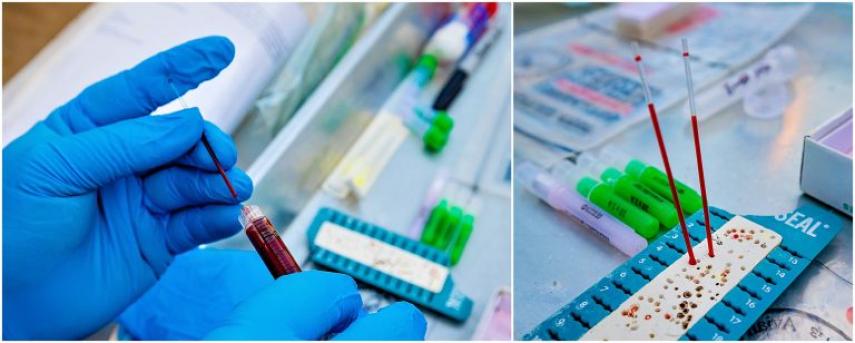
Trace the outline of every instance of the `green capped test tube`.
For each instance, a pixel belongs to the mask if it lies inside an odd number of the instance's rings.
[[[593,179],[586,176],[579,180],[576,186],[577,191],[586,198],[623,222],[637,232],[638,234],[647,239],[652,239],[659,233],[659,221],[652,216],[620,197],[610,185],[603,183],[599,183]]]
[[[625,166],[625,172],[639,180],[644,185],[666,199],[671,200],[672,196],[667,175],[663,172],[656,168],[648,165],[640,161],[633,159]],[[690,187],[675,179],[674,181],[681,207],[685,213],[690,214],[694,213],[702,208],[702,200],[699,194]]]
[[[457,206],[452,206],[448,212],[448,220],[447,224],[440,228],[438,239],[436,242],[435,247],[441,250],[446,250],[452,242],[460,224],[463,214],[463,212],[461,208]]]
[[[464,250],[473,230],[474,216],[467,214],[465,214],[462,218],[454,239],[453,240],[450,246],[450,257],[452,265],[456,265],[462,256]]]
[[[474,216],[465,212],[461,207],[451,205],[447,200],[442,199],[433,209],[427,222],[424,227],[420,241],[433,247],[448,252],[452,265],[456,265],[461,258],[473,230]]]
[[[447,225],[449,220],[448,205],[447,201],[443,199],[432,209],[430,216],[422,232],[422,235],[420,241],[435,247],[441,235],[441,229]]]
[[[614,168],[607,168],[601,175],[601,179],[607,184],[611,186],[619,196],[656,218],[665,228],[670,229],[677,225],[678,221],[678,215],[675,206],[669,201],[651,190],[633,177],[622,173]]]

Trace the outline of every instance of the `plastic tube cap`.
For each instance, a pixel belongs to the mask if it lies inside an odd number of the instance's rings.
[[[423,136],[423,142],[427,150],[431,152],[438,152],[442,150],[447,142],[448,138],[448,135],[440,129],[433,125],[432,125]]]
[[[799,60],[797,50],[789,45],[782,45],[769,50],[765,55],[765,59],[767,59],[772,66],[773,74],[775,75],[774,79],[779,82],[783,82],[793,77],[799,70]]]
[[[454,125],[454,121],[447,113],[447,111],[437,111],[433,120],[432,125],[433,125],[441,130],[446,133],[450,132]]]
[[[487,12],[490,17],[493,17],[496,12],[497,12],[498,6],[497,2],[487,2],[486,4],[486,8]]]
[[[607,182],[612,180],[616,180],[617,179],[623,175],[620,171],[614,168],[608,168],[602,172],[601,177],[602,180]]]
[[[640,177],[640,175],[645,168],[647,168],[647,165],[640,161],[636,160],[631,160],[626,166],[625,170],[627,174],[628,174],[635,177]]]
[[[590,193],[593,188],[598,185],[597,181],[589,177],[583,177],[577,184],[576,188],[579,193],[587,197]]]
[[[523,162],[515,167],[513,175],[517,182],[527,188],[534,184],[536,177],[543,171],[533,164],[529,162]]]
[[[523,162],[514,168],[514,176],[519,184],[520,184],[539,197],[543,198],[549,193],[550,189],[558,186],[551,177],[540,177],[544,172],[544,170],[529,162]]]
[[[420,69],[424,69],[428,74],[428,79],[432,78],[438,64],[438,58],[434,54],[426,53],[419,58],[416,68]]]

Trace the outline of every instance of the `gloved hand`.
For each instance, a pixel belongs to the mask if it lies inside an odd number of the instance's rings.
[[[197,108],[159,116],[148,116],[153,110],[177,97],[170,83],[182,94],[216,75],[233,60],[234,46],[224,37],[208,37],[189,42],[158,54],[128,70],[94,84],[7,146],[3,152],[3,330],[5,339],[68,339],[85,337],[112,320],[156,281],[177,254],[197,246],[229,236],[238,231],[239,202],[248,198],[252,190],[251,180],[241,171],[232,167],[236,161],[236,149],[228,136],[202,118]],[[232,198],[199,140],[204,131],[238,192],[238,199]]]
[[[275,281],[258,254],[253,251],[209,248],[192,250],[179,255],[155,284],[119,316],[118,321],[122,333],[135,340],[200,340],[212,330],[224,324],[226,317],[230,315],[237,304]]]
[[[422,339],[425,331],[424,317],[410,305],[403,303],[396,304],[375,314],[365,315],[351,324],[355,317],[363,315],[361,300],[351,279],[346,275],[308,271],[281,278],[291,280],[286,285],[274,286],[274,281],[258,255],[251,251],[214,249],[209,248],[193,250],[180,255],[156,284],[119,317],[120,329],[132,339],[153,340],[200,340],[217,327],[228,326],[212,334],[211,338],[248,339],[319,339],[347,327],[336,339]],[[233,313],[236,306],[245,301],[238,312]],[[339,307],[345,310],[335,314]]]
[[[397,302],[372,314],[362,312],[362,301],[353,278],[343,274],[314,271],[306,271],[281,277],[260,291],[241,302],[226,319],[224,324],[210,333],[206,338],[213,340],[317,340],[331,337],[336,340],[424,340],[426,325],[424,317],[416,307],[406,302]]]

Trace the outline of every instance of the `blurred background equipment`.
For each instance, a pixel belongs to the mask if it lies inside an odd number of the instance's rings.
[[[118,71],[132,67],[134,63],[162,49],[191,39],[209,35],[222,35],[228,37],[235,45],[237,53],[233,62],[218,77],[186,95],[187,101],[198,106],[206,118],[229,133],[233,132],[245,115],[258,93],[287,59],[309,25],[308,17],[301,6],[294,4],[277,4],[171,3],[127,4],[97,3],[89,7],[4,86],[4,145],[21,134],[43,116],[81,91],[85,87]],[[180,109],[176,101],[159,108],[155,113],[166,113]]]

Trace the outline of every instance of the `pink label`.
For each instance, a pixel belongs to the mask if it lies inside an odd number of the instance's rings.
[[[594,90],[574,83],[565,79],[557,79],[555,83],[556,88],[567,94],[569,94],[589,102],[597,106],[622,115],[628,115],[632,110],[632,106],[629,104],[600,93]]]

